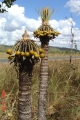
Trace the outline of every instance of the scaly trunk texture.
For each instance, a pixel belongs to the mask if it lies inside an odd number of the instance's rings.
[[[41,61],[40,76],[40,80],[39,93],[38,108],[38,120],[46,120],[46,110],[47,98],[47,94],[48,80],[48,45],[49,41],[47,37],[44,39],[45,38],[40,39],[41,43],[41,47],[44,49],[45,55],[45,59],[44,57]]]
[[[27,63],[27,65],[26,64],[25,62],[23,65],[21,65],[19,72],[19,86],[18,101],[18,111],[19,117],[18,115],[18,120],[31,120],[31,85],[32,71],[33,67],[29,64],[31,63]],[[27,70],[25,66],[29,66],[28,67]]]
[[[31,120],[31,81],[27,73],[26,72],[22,72],[20,75],[19,84],[19,91],[18,98],[19,96],[18,101],[18,106],[19,116],[19,120]]]

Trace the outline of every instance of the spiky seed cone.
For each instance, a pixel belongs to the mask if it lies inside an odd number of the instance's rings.
[[[44,53],[44,51],[41,47],[39,50],[40,53]]]
[[[27,35],[26,31],[25,34],[24,33],[21,40],[17,41],[13,48],[15,52],[16,51],[20,50],[18,51],[28,52],[32,50],[34,51],[38,51],[38,47],[39,48],[37,44],[32,40],[29,38],[29,35]]]
[[[34,56],[35,58],[39,58],[39,54],[35,53]]]
[[[12,50],[10,49],[9,49],[5,52],[10,55],[12,54]]]
[[[32,55],[34,55],[34,51],[32,50],[31,50],[28,52]]]
[[[38,52],[34,52],[34,56],[36,54],[38,54]]]
[[[8,59],[11,60],[14,58],[12,56],[8,56]]]
[[[40,55],[40,58],[44,58],[45,56],[44,52],[43,54],[42,52]]]
[[[48,40],[53,39],[60,34],[59,32],[54,30],[49,24],[49,22],[48,22],[53,12],[53,11],[54,10],[50,11],[49,7],[45,7],[47,8],[43,8],[41,12],[40,11],[42,20],[42,25],[35,31],[33,35],[35,36],[33,37],[39,38],[43,37],[47,37],[50,39]]]
[[[19,51],[16,51],[15,55],[18,56],[22,53],[18,50]]]
[[[29,61],[28,60],[32,62],[30,63],[34,63],[33,64],[37,62],[36,58],[33,57],[34,53],[34,51],[38,53],[39,55],[39,48],[37,44],[32,40],[29,38],[29,36],[26,31],[25,31],[23,35],[22,34],[22,39],[18,40],[14,46],[13,47],[13,54],[12,54],[14,57],[12,62],[11,60],[11,64],[13,62],[17,64],[15,65],[19,65],[21,63],[19,62],[24,62],[25,60]]]
[[[26,54],[23,52],[22,51],[20,55],[23,56]]]
[[[31,56],[30,55],[30,53],[29,52],[25,52],[24,56],[27,57]]]

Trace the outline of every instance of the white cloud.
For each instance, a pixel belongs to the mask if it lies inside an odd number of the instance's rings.
[[[41,20],[39,18],[38,20],[26,18],[25,22],[25,26],[26,25],[28,30],[31,31],[33,31],[37,29],[40,25],[41,24]]]
[[[49,22],[51,26],[55,29],[58,29],[59,27],[59,22],[55,20],[50,20],[50,22]]]
[[[23,35],[25,28],[30,36],[30,38],[36,40],[34,41],[38,41],[38,44],[40,44],[39,40],[34,39],[33,35],[33,31],[35,31],[41,24],[40,16],[37,20],[28,18],[25,15],[25,11],[24,7],[19,7],[18,5],[14,5],[10,8],[9,8],[8,12],[3,14],[0,14],[0,44],[13,45],[14,45],[15,42],[19,39],[21,39],[22,35],[22,33]],[[77,24],[70,18],[67,20],[68,19],[60,20],[58,21],[54,19],[52,20],[50,20],[50,24],[54,29],[59,31],[61,34],[57,37],[54,39],[54,43],[53,41],[50,41],[49,45],[53,46],[66,47],[70,47],[71,35],[71,22],[70,24],[71,20],[73,24],[73,28],[74,38],[78,44],[78,48],[80,49],[79,45],[80,35],[80,30],[74,26]]]
[[[20,7],[16,4],[14,5],[10,8],[8,10],[9,14],[11,14],[11,15],[16,17],[21,16],[22,16],[25,10],[24,7]]]
[[[77,15],[80,15],[80,0],[70,0],[66,3],[65,7],[70,7],[70,11],[74,13],[77,13]]]
[[[66,26],[71,27],[72,23],[74,27],[76,24],[73,20],[72,18],[68,18],[64,20],[61,20],[59,21],[60,27],[64,28],[62,27],[68,27]]]
[[[58,22],[57,26],[59,27],[57,27],[54,25],[53,25],[55,22],[52,24],[52,27],[57,29],[56,30],[60,31],[61,34],[53,40],[55,41],[53,42],[51,41],[49,45],[57,46],[62,47],[70,47],[71,45],[71,38],[72,40],[71,31],[71,27],[73,23],[73,27],[72,31],[74,35],[74,43],[76,40],[76,43],[79,50],[80,48],[79,42],[80,38],[80,30],[77,28],[75,28],[76,23],[71,19],[73,18],[68,18],[68,19],[56,21],[57,24]]]

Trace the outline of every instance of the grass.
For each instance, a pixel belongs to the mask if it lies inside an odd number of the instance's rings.
[[[6,111],[2,111],[1,108],[0,106],[0,120],[17,120],[15,113],[17,112],[17,108],[16,110],[17,105],[15,104],[17,104],[16,99],[17,101],[16,97],[17,99],[18,84],[17,76],[15,70],[12,68],[13,67],[8,64],[10,63],[3,63],[5,64],[0,64],[0,94],[2,94],[2,90],[4,89],[5,90],[7,94],[5,99],[2,99],[0,95],[0,104],[2,102],[6,102],[6,107],[7,105]]]
[[[58,120],[56,119],[63,120],[78,120],[76,119],[80,118],[80,94],[79,96],[80,88],[80,74],[79,76],[80,70],[80,62],[78,61],[73,61],[73,62],[71,65],[69,62],[66,61],[62,62],[64,61],[56,62],[56,60],[54,65],[53,63],[53,67],[51,67],[52,65],[52,62],[50,67],[49,65],[49,71],[50,69],[49,73],[50,77],[48,92],[48,104],[49,108],[48,112],[49,116],[48,119],[53,120],[54,117],[54,120]],[[51,72],[52,70],[52,74]]]
[[[9,56],[5,53],[7,52],[0,52],[0,59],[5,59]]]
[[[49,61],[49,83],[48,90],[47,107],[47,120],[79,120],[80,118],[80,61],[78,60],[74,60],[70,65],[69,61],[63,60],[65,61]],[[7,95],[5,99],[2,99],[0,95],[0,104],[3,100],[7,103],[6,104],[7,108],[6,111],[2,111],[0,107],[0,120],[17,120],[17,103],[18,87],[18,83],[17,74],[14,68],[13,69],[13,65],[9,65],[9,63],[3,63],[5,64],[0,64],[0,94],[1,94],[4,88],[7,94]],[[40,64],[36,64],[33,71],[32,86],[32,114],[33,120],[36,120],[37,110],[37,105],[39,89],[39,80]]]

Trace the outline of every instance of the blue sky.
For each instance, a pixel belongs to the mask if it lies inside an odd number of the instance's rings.
[[[49,22],[49,23],[54,29],[59,31],[61,34],[57,37],[54,40],[54,42],[50,41],[49,45],[52,46],[62,47],[66,47],[70,48],[71,44],[71,25],[73,25],[69,22],[72,22],[73,24],[74,43],[74,45],[73,47],[75,48],[75,44],[77,44],[77,48],[80,49],[80,14],[80,0],[32,0],[15,0],[17,1],[13,3],[15,4],[10,8],[9,8],[7,13],[0,13],[0,44],[13,45],[14,45],[17,40],[20,39],[21,39],[22,35],[23,34],[25,29],[27,30],[28,34],[29,34],[31,39],[33,39],[38,42],[37,43],[41,44],[40,43],[38,39],[34,39],[33,35],[33,31],[34,31],[41,25],[41,21],[40,17],[36,11],[37,8],[37,10],[40,9],[40,10],[44,7],[50,6],[50,9],[54,9],[54,12]],[[72,19],[71,17],[72,14]],[[68,19],[65,18],[67,17]]]
[[[64,17],[68,17],[68,18],[72,15],[73,18],[76,23],[76,26],[80,28],[80,24],[79,23],[80,19],[80,15],[79,17],[75,12],[71,12],[70,9],[70,7],[65,5],[68,4],[66,3],[70,1],[68,0],[32,0],[34,1],[30,0],[15,0],[17,1],[13,3],[16,4],[14,3],[19,4],[17,5],[21,6],[25,7],[25,14],[27,17],[37,19],[38,17],[38,15],[35,9],[40,9],[44,7],[48,6],[52,9],[54,9],[54,13],[51,18],[52,19],[60,20],[61,19],[67,19]],[[78,1],[80,2],[80,0],[75,0]],[[80,6],[76,6],[79,7],[80,7]],[[74,0],[73,1],[74,3]]]

